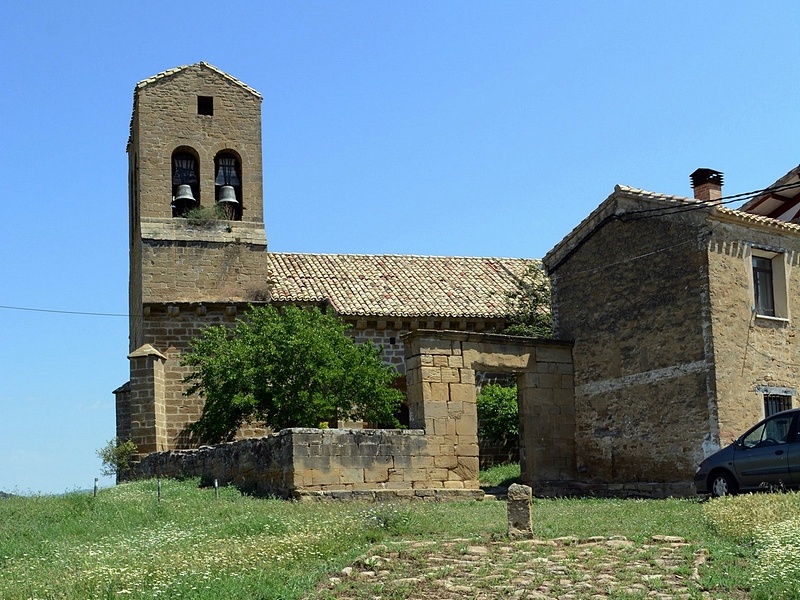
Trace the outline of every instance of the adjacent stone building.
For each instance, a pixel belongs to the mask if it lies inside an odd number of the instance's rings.
[[[800,382],[800,354],[796,316],[800,314],[800,297],[795,293],[800,242],[800,225],[746,212],[756,206],[797,204],[797,188],[780,187],[778,193],[765,193],[736,211],[721,204],[722,173],[700,168],[692,177],[696,198],[669,196],[618,185],[607,199],[542,259],[551,278],[555,338],[574,341],[576,471],[580,480],[613,485],[631,481],[660,482],[668,492],[690,491],[689,484],[699,462],[766,415],[796,405],[796,391]],[[797,181],[797,169],[777,184]]]
[[[180,355],[207,324],[232,323],[250,306],[264,303],[318,305],[339,315],[351,326],[358,341],[371,340],[384,346],[385,359],[399,368],[399,385],[405,388],[403,334],[422,328],[468,332],[493,331],[503,326],[507,294],[535,260],[420,256],[269,253],[264,225],[260,94],[242,82],[204,62],[166,71],[136,84],[128,147],[130,236],[130,381],[116,390],[117,437],[133,440],[142,453],[196,446],[187,429],[202,413],[202,399],[184,396],[186,368],[180,365]],[[243,438],[265,433],[260,429],[242,430]]]

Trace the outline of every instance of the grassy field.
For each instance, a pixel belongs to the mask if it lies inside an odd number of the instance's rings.
[[[143,481],[101,490],[97,497],[82,492],[55,497],[15,497],[0,499],[0,597],[7,600],[66,598],[208,598],[299,598],[311,594],[317,582],[346,565],[379,541],[466,538],[478,541],[503,538],[506,527],[505,502],[374,504],[348,503],[296,503],[247,497],[232,488],[222,488],[217,499],[213,489],[199,489],[197,481],[163,481],[161,500],[157,499],[156,481]],[[739,598],[800,598],[800,532],[800,495],[789,493],[750,495],[706,502],[695,500],[623,500],[577,499],[533,500],[534,535],[543,538],[623,535],[638,542],[657,534],[682,536],[694,547],[708,548],[711,557],[700,573],[704,588]]]

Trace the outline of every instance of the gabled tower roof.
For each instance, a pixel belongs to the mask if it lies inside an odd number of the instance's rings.
[[[130,127],[130,132],[127,144],[129,146],[132,138],[133,122],[134,117],[137,108],[138,96],[139,91],[151,85],[167,80],[187,71],[195,69],[205,69],[216,74],[249,93],[259,100],[263,100],[263,96],[258,91],[236,78],[230,75],[218,68],[204,61],[189,65],[184,65],[163,71],[155,75],[142,80],[136,83],[134,90],[133,106]]]
[[[204,61],[200,61],[191,65],[185,65],[166,70],[153,76],[149,77],[138,82],[135,87],[135,93],[140,89],[163,79],[170,78],[184,71],[194,68],[205,68],[216,73],[251,93],[260,99],[263,99],[262,95],[257,91],[238,79],[228,74],[214,66]]]

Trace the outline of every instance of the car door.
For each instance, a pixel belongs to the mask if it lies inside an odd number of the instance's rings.
[[[789,484],[790,480],[788,457],[789,441],[795,416],[793,413],[780,413],[765,420],[744,435],[737,444],[734,456],[734,466],[742,487],[751,488],[762,486],[777,486]]]
[[[796,414],[792,433],[790,437],[787,452],[788,456],[787,460],[789,472],[790,483],[795,486],[800,486],[800,415]]]

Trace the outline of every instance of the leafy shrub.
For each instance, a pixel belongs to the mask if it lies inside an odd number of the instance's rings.
[[[185,211],[182,216],[187,219],[190,225],[195,227],[208,228],[214,226],[217,222],[222,221],[229,220],[229,216],[219,204],[211,206],[196,206]]]
[[[105,446],[97,450],[97,455],[101,460],[103,465],[101,471],[104,476],[123,475],[127,473],[131,466],[131,459],[137,452],[137,446],[130,440],[122,441],[116,437],[107,442]]]
[[[496,384],[489,384],[483,388],[477,399],[477,410],[481,436],[502,446],[505,451],[511,451],[519,446],[519,423],[517,393],[516,385],[509,387]]]
[[[539,262],[528,267],[520,278],[516,281],[514,289],[506,293],[506,325],[502,333],[510,335],[518,335],[539,338],[552,338],[551,295],[550,283]]]

